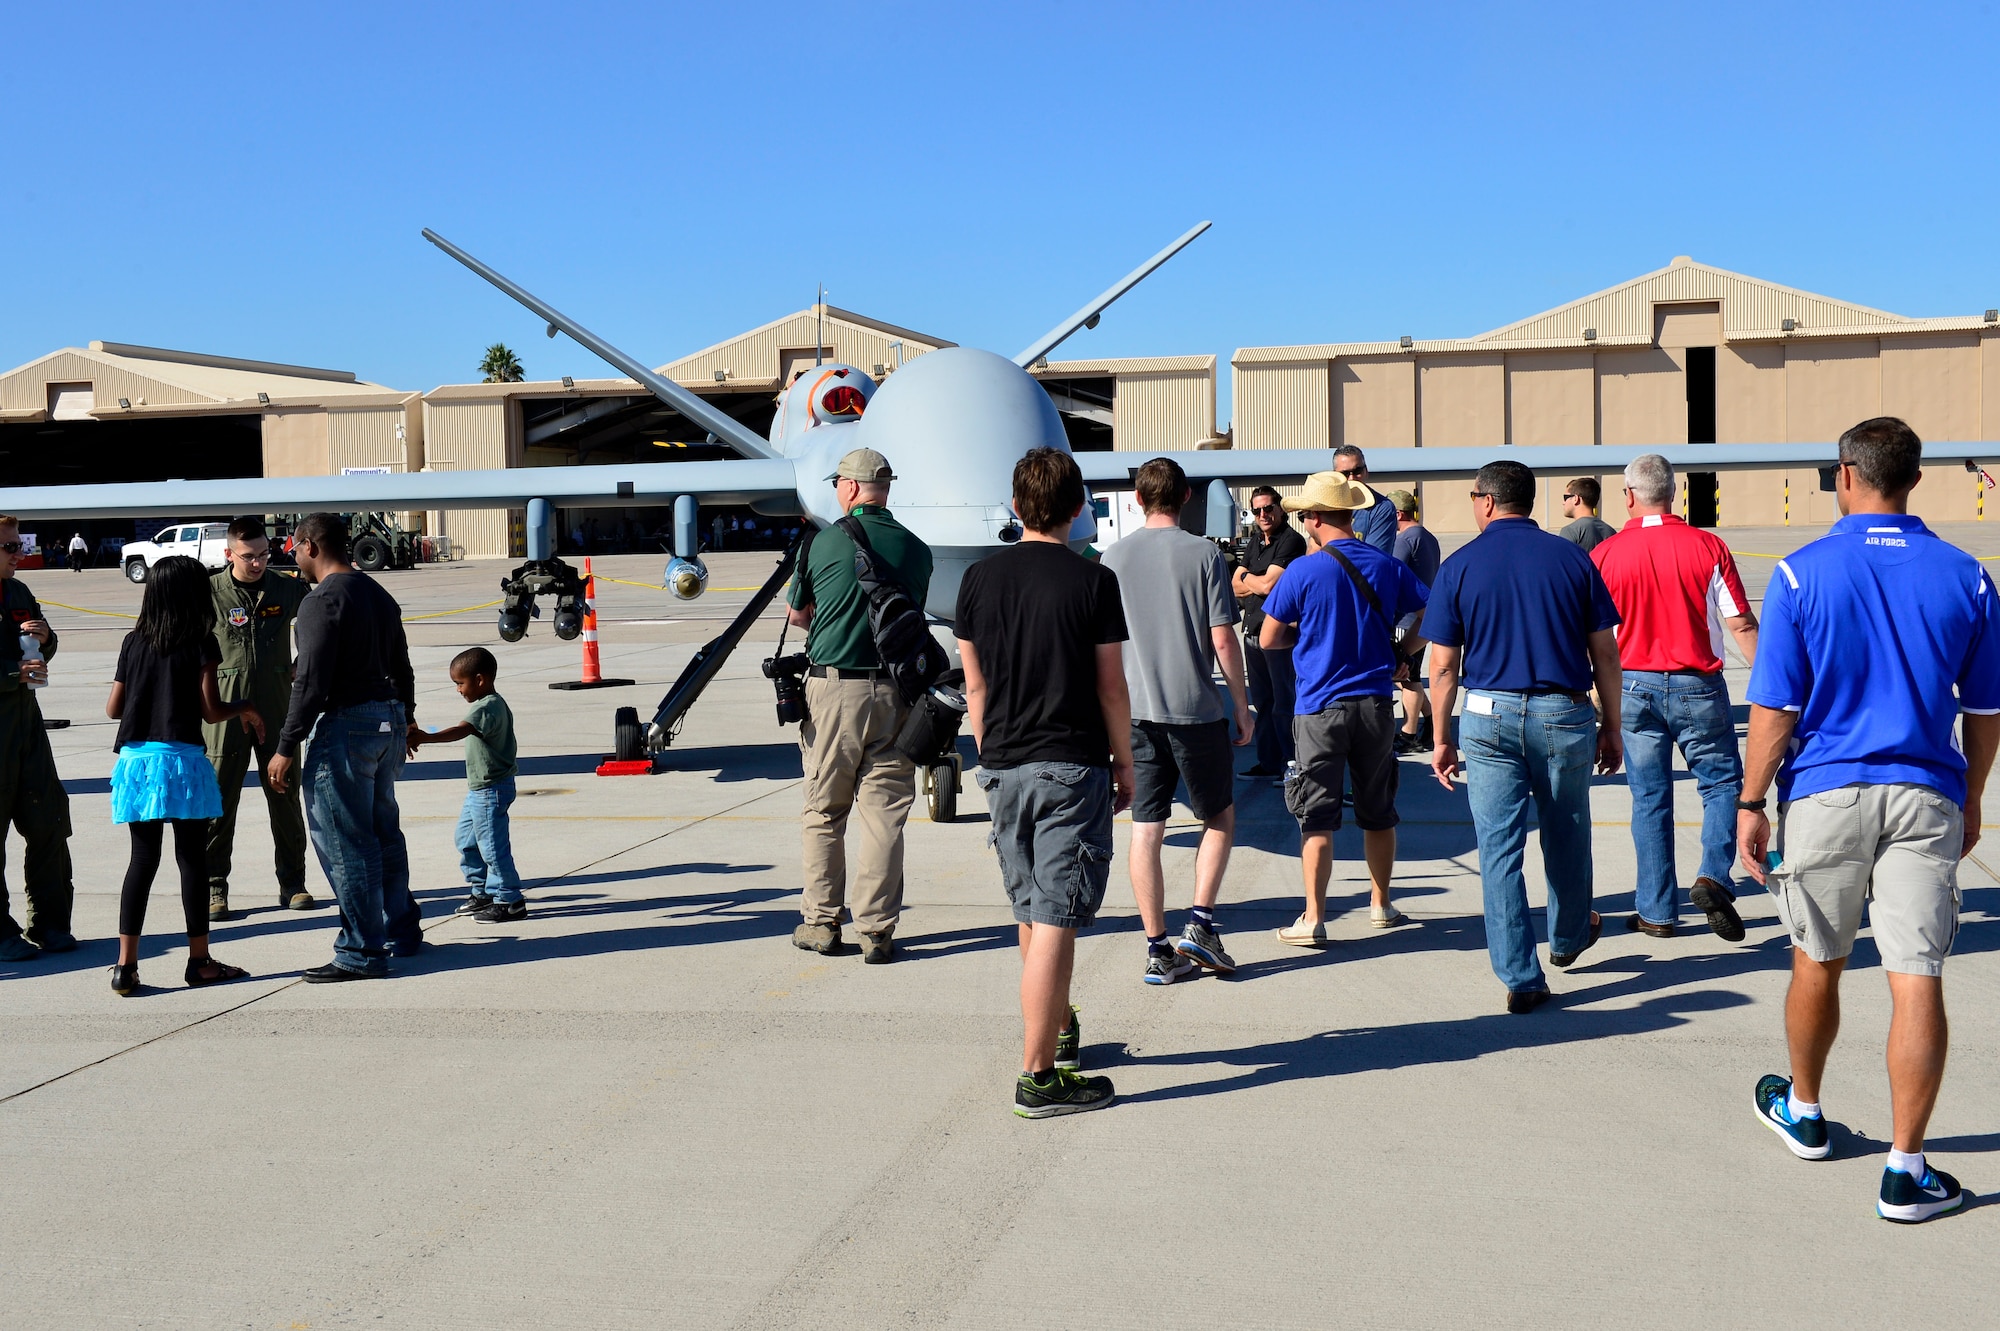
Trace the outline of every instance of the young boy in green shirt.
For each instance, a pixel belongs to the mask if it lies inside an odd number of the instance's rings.
[[[471,647],[454,658],[450,666],[451,681],[470,707],[463,721],[435,732],[411,731],[411,753],[423,744],[465,740],[468,790],[455,836],[470,895],[457,912],[492,924],[526,919],[527,911],[511,849],[508,810],[516,798],[517,752],[512,711],[495,689],[497,662],[489,650]]]

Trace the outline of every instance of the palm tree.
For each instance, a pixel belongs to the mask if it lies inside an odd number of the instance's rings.
[[[485,383],[515,383],[524,381],[524,371],[515,353],[503,343],[494,343],[487,348],[479,367]]]

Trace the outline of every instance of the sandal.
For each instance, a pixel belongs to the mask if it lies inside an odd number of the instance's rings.
[[[120,996],[130,996],[138,990],[140,984],[137,963],[126,965],[114,964],[110,967],[111,987],[114,993]]]
[[[249,975],[248,971],[222,962],[212,956],[200,959],[190,959],[184,973],[185,984],[189,987],[203,987],[245,978]]]
[[[1321,947],[1328,941],[1324,923],[1308,923],[1305,916],[1301,915],[1292,925],[1275,930],[1275,935],[1279,942],[1300,947]]]

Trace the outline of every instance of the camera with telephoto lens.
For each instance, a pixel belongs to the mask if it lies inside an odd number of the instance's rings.
[[[805,719],[806,711],[803,679],[809,667],[809,660],[804,652],[764,659],[761,665],[762,673],[773,682],[776,696],[776,713],[780,725],[800,723]]]

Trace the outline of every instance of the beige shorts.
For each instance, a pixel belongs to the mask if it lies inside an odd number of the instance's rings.
[[[1781,804],[1774,846],[1783,860],[1769,875],[1768,888],[1796,947],[1821,963],[1850,955],[1865,903],[1884,970],[1937,977],[1957,933],[1960,899],[1956,873],[1963,839],[1963,810],[1930,788],[1906,784],[1844,786]]]

